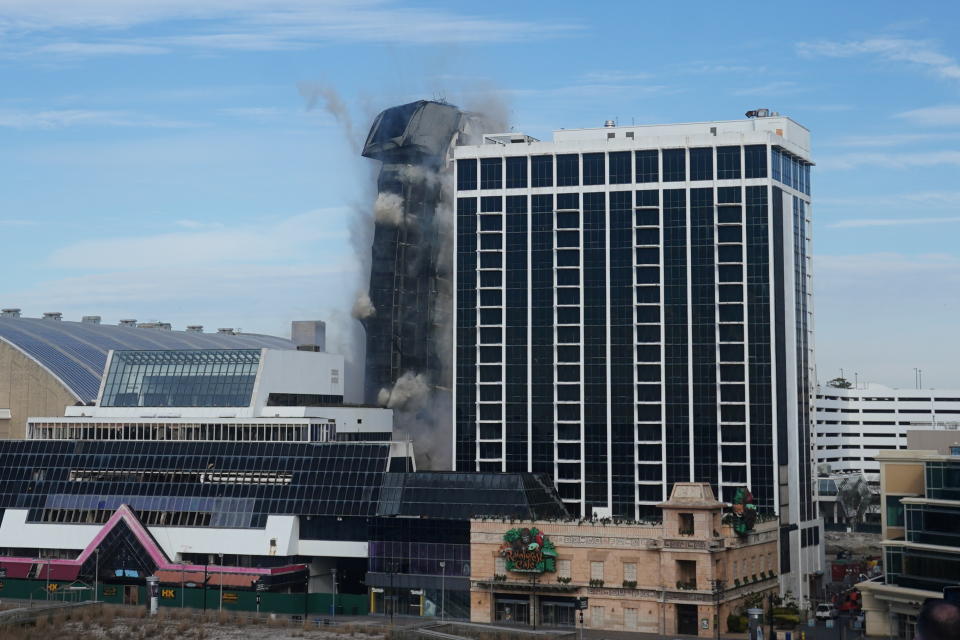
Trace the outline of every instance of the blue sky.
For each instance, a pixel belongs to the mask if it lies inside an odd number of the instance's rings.
[[[21,306],[29,316],[56,309],[71,318],[98,313],[111,322],[127,317],[285,334],[290,318],[330,319],[333,344],[342,341],[358,279],[350,231],[358,209],[369,208],[372,165],[354,153],[374,113],[386,106],[424,97],[440,97],[469,108],[501,108],[515,129],[545,139],[554,128],[596,126],[611,117],[623,124],[736,119],[750,108],[771,107],[812,129],[816,166],[813,176],[817,359],[821,380],[844,373],[897,386],[913,386],[913,367],[924,368],[924,386],[960,387],[960,248],[960,8],[953,2],[800,3],[719,8],[716,3],[568,2],[401,3],[390,0],[0,0],[0,239],[4,256],[0,306]],[[305,99],[321,87],[340,95],[353,129]]]

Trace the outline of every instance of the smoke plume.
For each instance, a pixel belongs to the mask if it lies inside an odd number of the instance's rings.
[[[403,198],[399,195],[392,193],[379,193],[374,204],[374,219],[376,223],[394,226],[399,226],[404,223],[405,219]]]
[[[372,316],[377,312],[367,292],[364,291],[359,293],[353,305],[351,313],[352,317],[360,320],[368,318]]]

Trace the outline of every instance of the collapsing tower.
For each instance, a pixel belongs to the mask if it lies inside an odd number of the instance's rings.
[[[448,439],[452,417],[450,406],[452,326],[452,287],[453,229],[449,163],[454,145],[468,143],[477,137],[484,126],[478,117],[441,102],[419,101],[386,109],[375,118],[361,155],[383,162],[378,179],[378,195],[374,207],[375,228],[373,240],[369,292],[359,296],[353,314],[361,320],[366,332],[365,401],[396,409],[398,425],[414,434],[425,426],[441,427],[431,435]],[[449,455],[449,446],[439,444],[431,462],[441,465]]]

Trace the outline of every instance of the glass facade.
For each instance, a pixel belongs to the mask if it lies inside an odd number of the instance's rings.
[[[266,442],[248,443],[226,442],[28,441],[0,441],[0,459],[8,462],[0,468],[0,509],[29,509],[28,522],[103,523],[122,503],[131,506],[146,524],[248,528],[264,528],[268,514],[355,517],[375,516],[384,474],[388,471],[390,444],[380,443],[319,444]]]
[[[115,351],[110,361],[100,407],[249,407],[260,358],[260,350],[192,350],[188,351]]]
[[[675,482],[708,481],[720,499],[730,501],[738,487],[749,486],[761,511],[778,509],[780,465],[786,464],[789,450],[809,451],[810,371],[812,365],[809,314],[809,207],[804,159],[789,157],[790,180],[801,186],[792,192],[778,187],[784,175],[784,154],[776,147],[760,144],[531,155],[531,187],[557,187],[553,194],[535,193],[507,204],[502,223],[487,222],[487,199],[459,193],[457,263],[458,316],[457,323],[457,469],[532,470],[549,474],[570,510],[586,515],[596,510],[620,518],[655,517]],[[814,518],[810,468],[800,465],[802,519]],[[796,389],[787,386],[789,368],[796,367]]]

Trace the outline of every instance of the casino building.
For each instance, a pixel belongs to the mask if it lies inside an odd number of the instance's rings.
[[[363,597],[348,613],[393,611],[429,615],[443,610],[466,617],[469,598],[469,518],[477,515],[532,518],[565,518],[565,509],[548,481],[531,474],[417,473],[410,441],[393,440],[391,410],[343,403],[343,357],[335,354],[282,348],[108,350],[94,403],[67,407],[66,415],[28,418],[25,439],[0,440],[0,564],[10,580],[97,583],[132,598],[147,576],[156,576],[171,589],[222,583],[233,596],[259,589],[271,594],[303,593],[303,610],[309,609],[311,594],[335,592]]]

